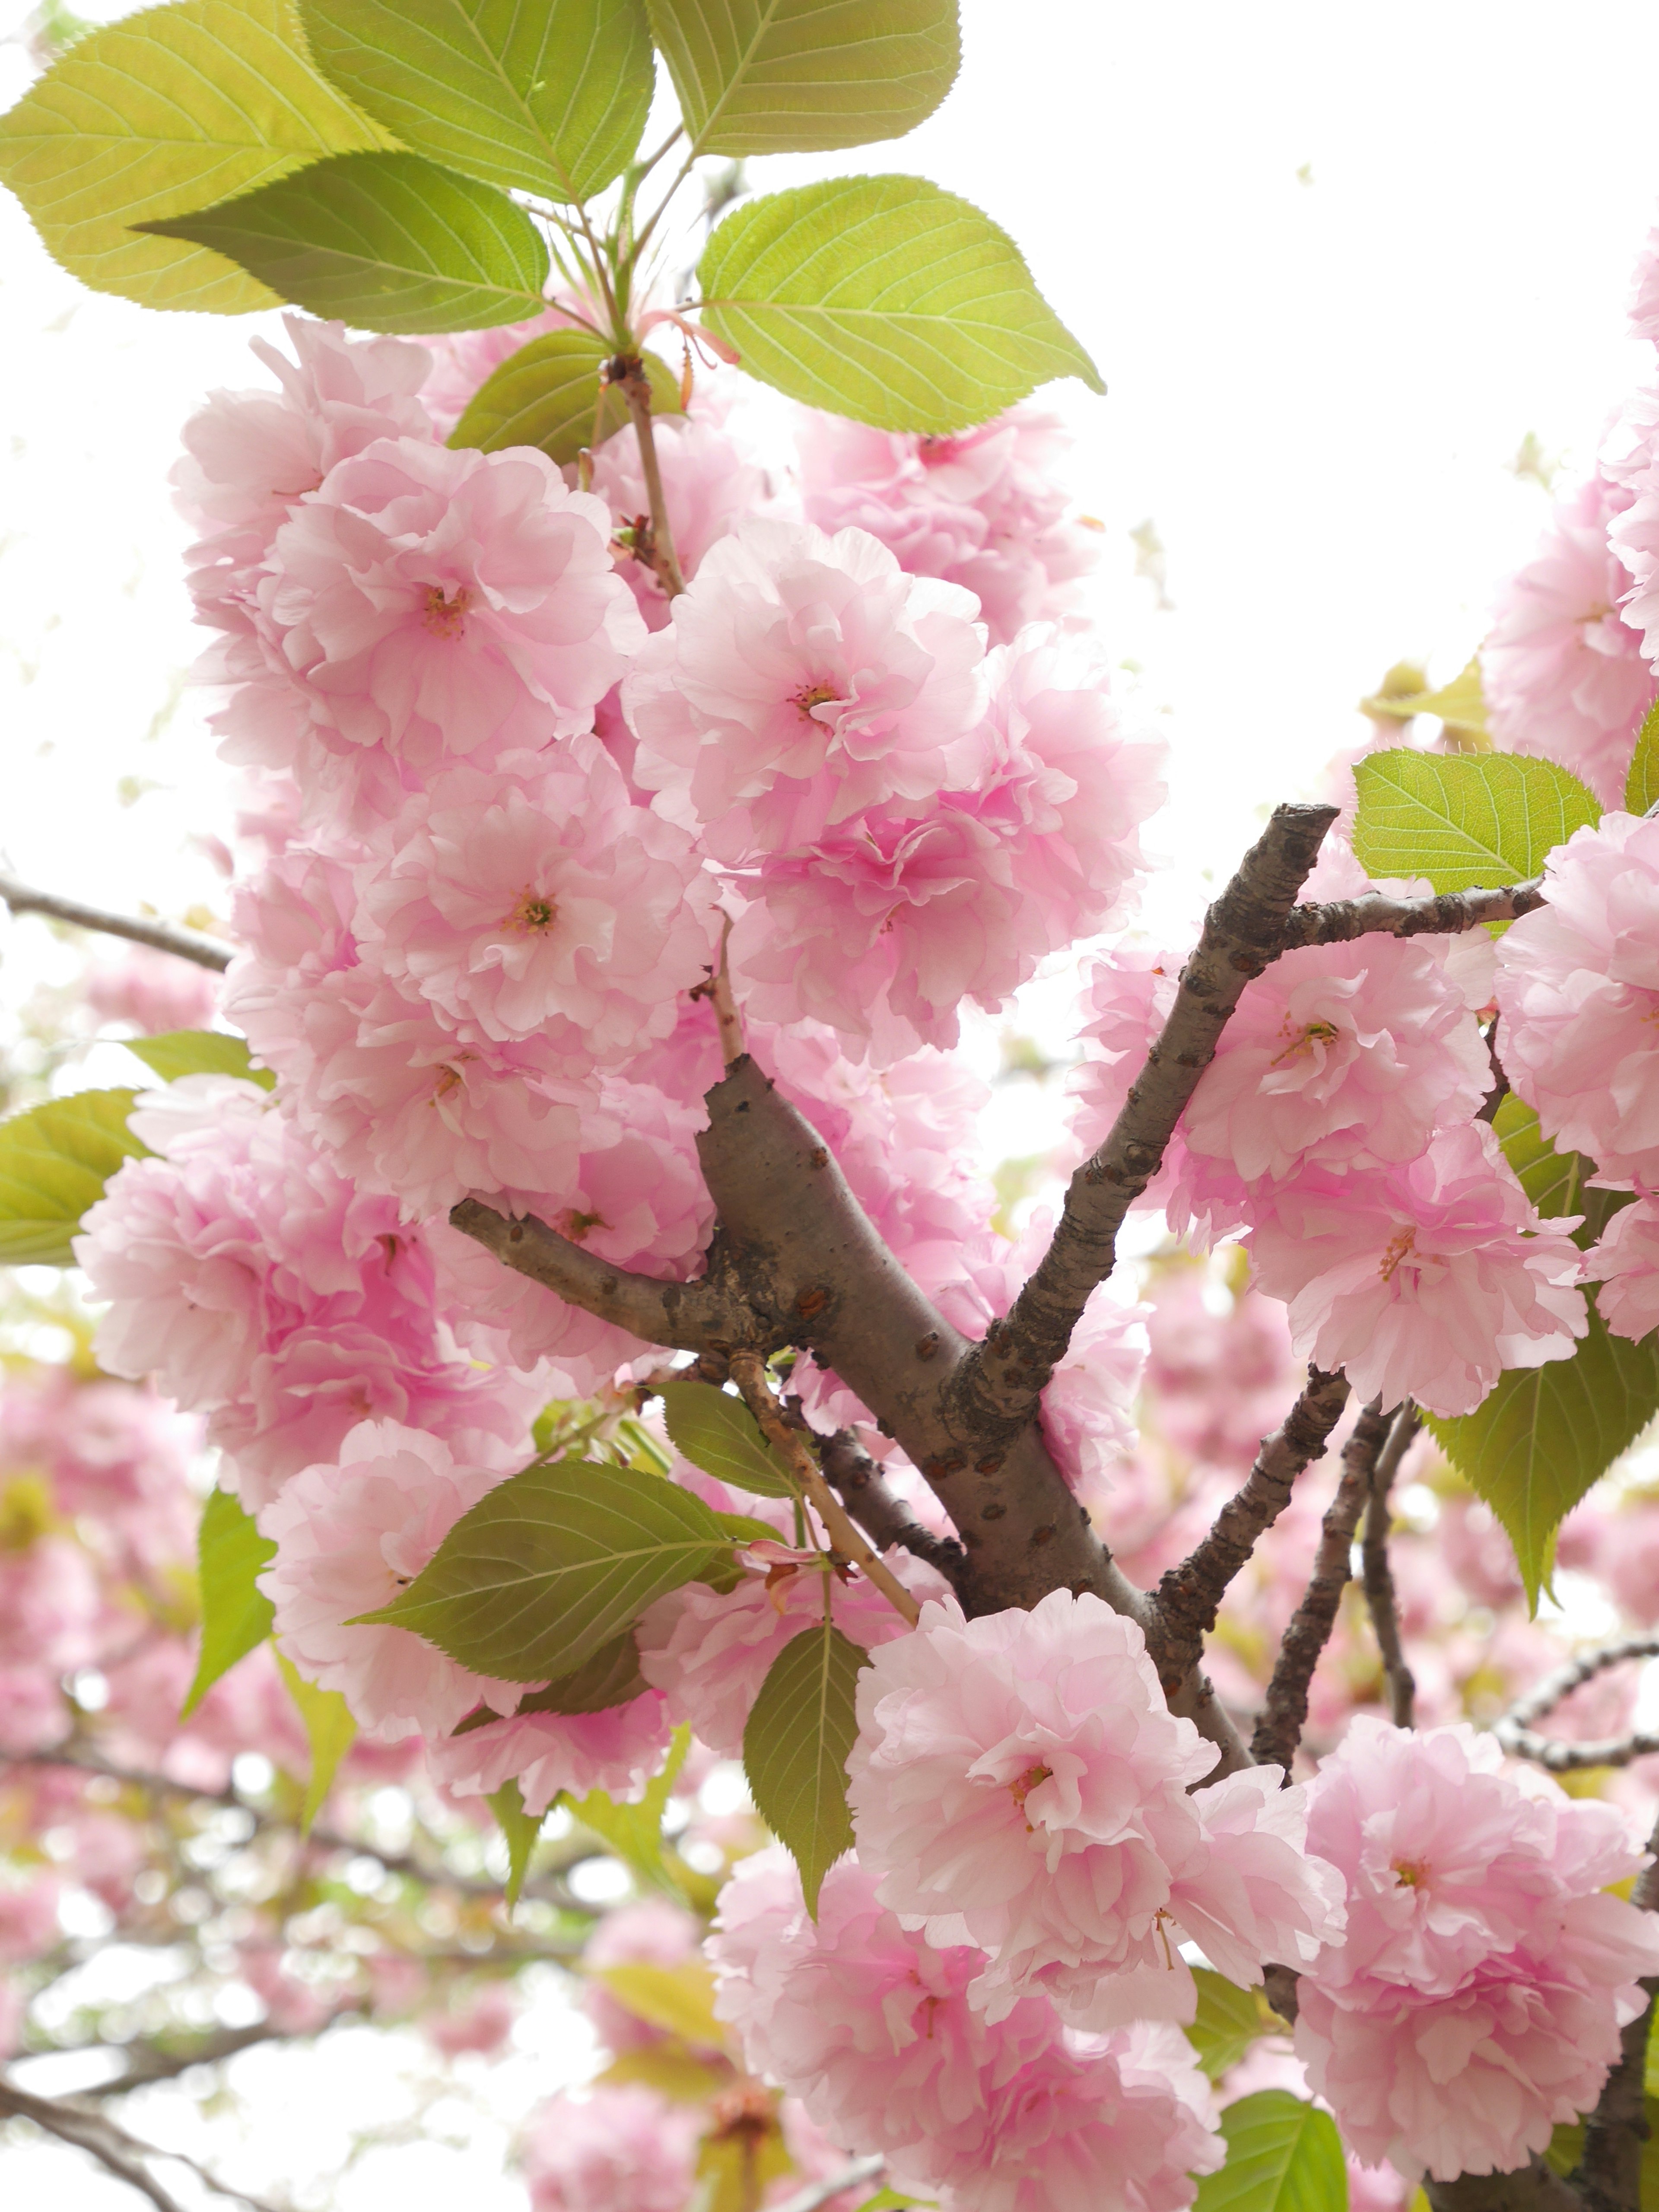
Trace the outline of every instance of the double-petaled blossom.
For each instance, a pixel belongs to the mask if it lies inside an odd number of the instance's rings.
[[[1308,1957],[1341,1925],[1334,1875],[1302,1850],[1304,1805],[1269,1769],[1251,1769],[1200,1788],[1216,1758],[1191,1723],[1170,1714],[1139,1630],[1094,1596],[1056,1590],[1035,1607],[966,1620],[952,1600],[928,1605],[916,1632],[877,1651],[858,1680],[859,1736],[848,1761],[849,1790],[860,1860],[880,1877],[880,1900],[939,1944],[975,1944],[989,1955],[973,1996],[994,2020],[1025,1995],[1045,1993],[1073,2025],[1097,2030],[1144,2018],[1191,2019],[1196,1990],[1177,1947],[1189,1932],[1218,1968],[1241,1984],[1260,1980],[1265,1960]]]
[[[1638,1342],[1659,1327],[1659,1203],[1645,1195],[1617,1212],[1585,1261],[1586,1275],[1597,1285],[1596,1303],[1599,1314],[1611,1333]]]
[[[650,2088],[631,2085],[598,2087],[581,2096],[561,2096],[542,2107],[520,2149],[533,2212],[683,2212],[696,2194],[696,2145],[706,2124],[705,2114],[695,2105],[678,2103]]]
[[[1410,2178],[1510,2171],[1547,2147],[1553,2126],[1593,2107],[1620,2050],[1620,2031],[1646,2003],[1639,1979],[1659,1970],[1659,1923],[1607,1890],[1642,1864],[1622,1814],[1610,1805],[1568,1799],[1554,1782],[1530,1769],[1506,1770],[1496,1741],[1463,1724],[1412,1735],[1361,1714],[1309,1789],[1308,1845],[1340,1870],[1348,1897],[1346,1935],[1304,1970],[1295,2041],[1314,2087],[1331,2102],[1350,2144],[1370,2164],[1389,2159]]]
[[[600,1790],[619,1802],[636,1802],[662,1766],[674,1727],[665,1698],[653,1689],[617,1705],[577,1715],[530,1712],[492,1718],[427,1744],[427,1763],[435,1779],[460,1796],[491,1797],[508,1782],[517,1780],[524,1808],[533,1817],[545,1813],[562,1791],[580,1797]]]

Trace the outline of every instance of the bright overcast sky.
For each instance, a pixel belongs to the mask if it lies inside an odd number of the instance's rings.
[[[1449,678],[1478,643],[1492,589],[1532,546],[1547,502],[1509,466],[1527,434],[1578,469],[1644,363],[1623,329],[1629,270],[1659,200],[1659,12],[1650,0],[1397,0],[1387,9],[1285,0],[966,2],[963,77],[939,115],[905,143],[853,157],[756,165],[756,185],[884,165],[924,173],[977,201],[1014,233],[1048,295],[1101,365],[1110,394],[1059,393],[1085,446],[1079,491],[1109,532],[1112,655],[1136,661],[1174,738],[1176,803],[1153,842],[1187,858],[1221,865],[1249,842],[1259,806],[1307,790],[1330,754],[1359,737],[1353,702],[1402,656]],[[194,651],[164,480],[182,420],[210,385],[250,381],[245,343],[258,323],[160,315],[87,294],[49,262],[12,203],[0,208],[0,847],[20,873],[66,891],[179,912],[216,882],[184,840],[216,824],[216,770],[180,681]],[[455,2167],[426,2156],[398,2170],[399,2207],[514,2201],[455,2187]],[[1167,550],[1170,612],[1133,574],[1130,531],[1150,518]],[[23,90],[29,71],[17,45],[0,46],[0,106]],[[43,2204],[46,2154],[9,2154],[10,2174],[37,2176]],[[113,2185],[89,2183],[77,2206],[131,2203]],[[14,960],[0,989],[15,1004],[28,964]],[[0,37],[22,16],[0,0]],[[320,2073],[304,2092],[323,2114]]]

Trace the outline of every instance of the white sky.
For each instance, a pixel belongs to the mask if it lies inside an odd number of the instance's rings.
[[[1153,841],[1190,863],[1222,866],[1250,840],[1258,807],[1308,789],[1328,757],[1360,735],[1353,704],[1399,657],[1423,657],[1445,679],[1476,646],[1493,585],[1528,551],[1547,511],[1543,494],[1507,468],[1527,433],[1582,468],[1605,418],[1647,366],[1623,331],[1628,272],[1659,198],[1659,14],[1647,0],[1395,0],[1387,9],[1285,0],[1123,5],[1121,0],[966,0],[964,76],[939,115],[905,143],[867,155],[755,165],[757,185],[884,166],[926,173],[985,206],[1024,246],[1048,295],[1103,368],[1106,400],[1065,386],[1060,400],[1085,442],[1080,495],[1109,527],[1112,651],[1139,662],[1175,741],[1175,804]],[[180,912],[216,884],[185,840],[216,819],[211,753],[179,682],[194,653],[164,479],[182,420],[211,384],[252,381],[244,347],[258,322],[159,315],[86,293],[49,262],[9,200],[0,223],[0,849],[24,876],[99,901]],[[6,2203],[114,2207],[137,2200],[46,2151],[4,2153]],[[403,2208],[507,2202],[439,2158],[410,2161],[381,2182]],[[1169,613],[1133,575],[1128,530],[1150,516],[1168,550]],[[21,933],[0,936],[0,1005],[39,972]],[[0,107],[25,88],[25,58],[0,44]],[[25,12],[0,0],[0,39]],[[323,2095],[322,2067],[307,2073],[304,2100]]]

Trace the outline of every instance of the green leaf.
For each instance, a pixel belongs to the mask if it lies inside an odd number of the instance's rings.
[[[509,1873],[504,1897],[509,1908],[515,1906],[520,1896],[536,1843],[539,1838],[545,1816],[531,1816],[526,1812],[519,1782],[511,1778],[487,1799],[508,1847]]]
[[[277,1645],[276,1652],[278,1668],[304,1725],[311,1749],[311,1769],[300,1821],[301,1832],[307,1834],[331,1787],[339,1765],[356,1737],[357,1726],[343,1698],[338,1692],[323,1689],[302,1678]]]
[[[739,350],[746,369],[797,399],[890,431],[948,433],[988,419],[1049,380],[1075,374],[1096,392],[1104,390],[1092,362],[1043,301],[1011,238],[971,204],[920,179],[887,176],[836,179],[772,195],[742,205],[716,228],[699,265],[702,320]]]
[[[276,1556],[276,1544],[260,1535],[254,1521],[229,1492],[216,1489],[208,1498],[198,1530],[198,1576],[202,1614],[201,1644],[197,1670],[180,1711],[180,1721],[186,1720],[214,1683],[270,1634],[273,1619],[272,1602],[256,1587],[256,1577]]]
[[[189,1074],[205,1073],[226,1074],[258,1084],[268,1091],[275,1087],[276,1077],[270,1071],[252,1066],[246,1041],[239,1036],[214,1031],[183,1030],[123,1041],[130,1050],[161,1081],[167,1084]]]
[[[644,2086],[675,2101],[701,2105],[729,2084],[729,2072],[723,2063],[708,2064],[665,2039],[618,2054],[594,2083],[596,2087]]]
[[[668,1435],[678,1451],[695,1466],[732,1486],[757,1495],[793,1498],[799,1488],[781,1455],[767,1442],[748,1407],[738,1399],[710,1385],[694,1381],[665,1383],[660,1390]]]
[[[714,1978],[711,1970],[697,1960],[671,1967],[637,1961],[590,1971],[590,1978],[602,1984],[628,2011],[659,2031],[679,2037],[686,2044],[718,2051],[725,2047],[726,2032],[714,2013]]]
[[[582,447],[596,446],[623,427],[629,416],[618,390],[610,386],[599,405],[599,374],[610,351],[601,342],[580,331],[565,329],[535,337],[498,367],[473,397],[448,439],[450,446],[493,451],[513,446],[535,446],[560,465],[575,461]],[[678,383],[665,364],[654,355],[644,354],[654,415],[681,413]]]
[[[744,1728],[744,1767],[757,1810],[797,1861],[808,1910],[815,1916],[818,1893],[825,1871],[853,1844],[854,1833],[847,1802],[846,1762],[857,1733],[854,1699],[857,1674],[867,1662],[867,1654],[828,1622],[793,1637],[774,1659]]]
[[[526,319],[541,312],[550,264],[546,246],[527,216],[502,193],[414,155],[390,152],[349,154],[314,163],[296,174],[192,214],[138,226],[156,235],[194,240],[235,261],[278,295],[321,317],[337,317],[360,329],[391,333],[425,333],[477,329]]]
[[[1488,736],[1487,716],[1479,654],[1475,655],[1449,684],[1437,689],[1374,695],[1360,702],[1362,712],[1375,719],[1411,720],[1422,714],[1440,718],[1450,731],[1469,738],[1481,738]]]
[[[714,9],[704,0],[649,0],[652,27],[669,70],[695,151],[734,156],[844,148],[902,136],[934,112],[950,89],[959,68],[960,43],[956,0],[726,0]]]
[[[620,1805],[605,1792],[595,1790],[579,1799],[563,1792],[560,1800],[578,1822],[601,1838],[638,1876],[678,1897],[681,1893],[664,1860],[661,1836],[663,1815],[674,1783],[684,1765],[690,1744],[690,1728],[684,1723],[676,1729],[665,1766],[647,1787],[641,1802]]]
[[[715,1516],[691,1493],[661,1478],[627,1468],[577,1461],[535,1465],[490,1492],[457,1522],[427,1567],[390,1605],[360,1619],[411,1629],[466,1666],[500,1680],[529,1681],[566,1677],[628,1629],[653,1600],[696,1576],[726,1538]]]
[[[410,149],[485,182],[569,202],[586,199],[617,178],[638,146],[652,97],[654,66],[644,0],[301,0],[301,15],[316,59],[337,84]]]
[[[146,1157],[149,1149],[131,1134],[125,1123],[137,1093],[131,1088],[84,1091],[18,1113],[0,1122],[0,1265],[43,1264],[66,1267],[75,1263],[70,1243],[86,1212],[101,1197],[106,1182],[128,1158]]]
[[[1631,1194],[1589,1187],[1596,1168],[1592,1161],[1577,1152],[1559,1152],[1541,1134],[1537,1114],[1511,1091],[1504,1096],[1493,1119],[1493,1127],[1509,1162],[1539,1213],[1550,1218],[1568,1215],[1583,1217],[1581,1226],[1573,1232],[1575,1242],[1586,1250],[1599,1240],[1613,1215],[1632,1201]]]
[[[88,286],[155,307],[239,313],[276,304],[271,290],[219,255],[179,239],[137,233],[131,226],[178,216],[263,185],[325,156],[392,144],[312,66],[291,0],[179,0],[179,4],[149,8],[81,37],[0,121],[0,179],[17,194],[56,260]]]
[[[746,2111],[741,2126],[713,2127],[699,2144],[696,2167],[696,2188],[689,2203],[699,2212],[751,2212],[773,2182],[794,2170],[774,2102],[769,2111]]]
[[[1185,2031],[1198,2056],[1200,2066],[1212,2081],[1218,2080],[1240,2061],[1247,2051],[1266,2033],[1287,2032],[1273,2013],[1259,1989],[1242,1989],[1210,1968],[1195,1968],[1193,1972],[1198,1987],[1197,2014],[1193,2023]]]
[[[1349,2200],[1346,2171],[1340,2136],[1330,2116],[1284,2090],[1267,2090],[1241,2099],[1222,2112],[1220,2126],[1228,2148],[1225,2166],[1200,2180],[1193,2212],[1345,2212]]]
[[[534,1713],[580,1715],[609,1709],[628,1702],[644,1692],[648,1686],[640,1671],[638,1646],[631,1632],[600,1648],[577,1670],[521,1698],[514,1717]],[[453,1731],[457,1736],[492,1724],[501,1717],[486,1705],[468,1715]]]
[[[933,2200],[921,2200],[906,2195],[884,2185],[861,2203],[856,2212],[907,2212],[907,2208],[930,2204]]]
[[[1645,715],[1639,730],[1635,750],[1627,777],[1624,801],[1626,811],[1644,815],[1659,801],[1659,698],[1656,700]]]
[[[1583,783],[1553,762],[1504,754],[1446,756],[1399,750],[1374,754],[1358,763],[1355,773],[1359,795],[1353,849],[1372,878],[1424,877],[1437,893],[1510,884],[1539,873],[1548,854],[1580,827],[1600,819],[1600,803]]]
[[[747,1547],[759,1540],[778,1540],[778,1532],[775,1527],[749,1516],[720,1511],[715,1516],[720,1523],[729,1547]],[[732,1547],[720,1551],[696,1579],[719,1592],[730,1592],[747,1578],[734,1558]]]

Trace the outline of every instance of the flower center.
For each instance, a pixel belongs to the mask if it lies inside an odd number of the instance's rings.
[[[1315,1043],[1329,1044],[1336,1042],[1340,1033],[1335,1025],[1326,1020],[1307,1024],[1299,1032],[1292,1031],[1287,1021],[1281,1032],[1288,1040],[1271,1064],[1275,1066],[1290,1058],[1310,1054]]]
[[[455,639],[462,635],[466,615],[474,597],[471,588],[464,586],[458,587],[453,599],[447,596],[441,586],[431,585],[426,588],[422,617],[424,625],[431,634],[441,638]]]
[[[520,895],[515,904],[502,925],[522,934],[544,933],[551,927],[557,915],[556,903],[550,897],[526,887]]]
[[[1017,1808],[1024,1814],[1026,1800],[1030,1791],[1051,1777],[1052,1770],[1040,1763],[1031,1765],[1007,1786]],[[1027,1817],[1025,1824],[1028,1833],[1035,1832],[1033,1825]]]
[[[1380,1273],[1383,1282],[1390,1281],[1407,1255],[1414,1249],[1415,1225],[1408,1224],[1395,1231],[1386,1249],[1380,1265]]]
[[[813,708],[821,704],[836,702],[839,696],[835,688],[828,684],[821,683],[805,687],[792,696],[802,720],[811,721],[814,720]]]
[[[585,1212],[571,1208],[565,1211],[556,1224],[559,1232],[570,1243],[580,1244],[589,1232],[595,1227],[605,1225],[602,1214],[592,1212]]]
[[[1396,1877],[1397,1886],[1414,1888],[1422,1885],[1427,1877],[1428,1869],[1423,1863],[1406,1860],[1394,1863],[1393,1869]]]

